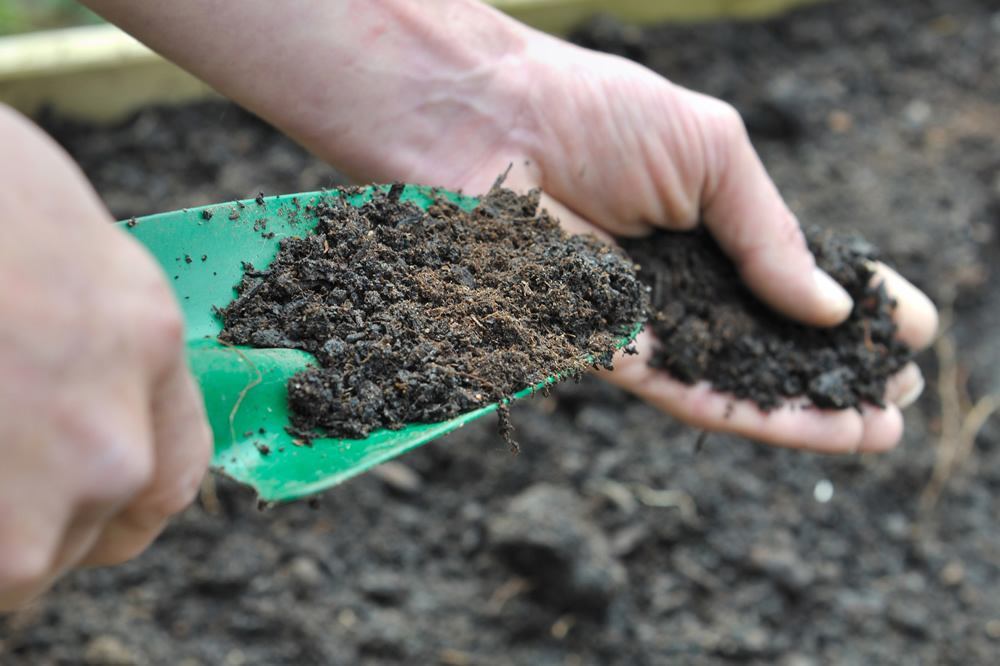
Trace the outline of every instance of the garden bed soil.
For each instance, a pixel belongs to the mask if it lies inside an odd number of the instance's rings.
[[[936,351],[916,358],[928,375],[928,391],[906,414],[907,433],[900,449],[878,456],[826,457],[763,447],[735,437],[712,435],[696,453],[700,434],[592,377],[513,407],[523,454],[515,458],[499,443],[492,423],[478,422],[324,495],[316,509],[297,503],[259,513],[250,492],[224,481],[175,521],[148,554],[121,567],[74,573],[37,605],[0,621],[0,664],[439,664],[443,665],[766,664],[994,664],[1000,647],[1000,423],[987,420],[965,464],[954,469],[936,503],[920,502],[935,472],[955,449],[955,433],[969,404],[1000,390],[999,292],[1000,138],[1000,14],[988,0],[913,0],[903,10],[891,3],[838,0],[762,23],[673,26],[639,30],[602,20],[576,35],[581,41],[637,59],[681,84],[732,100],[746,115],[757,150],[803,223],[859,232],[883,250],[884,258],[932,295],[955,322]],[[272,192],[308,191],[340,182],[334,172],[262,124],[226,104],[210,104],[175,110],[148,110],[116,129],[102,130],[49,121],[48,126],[80,162],[118,218]]]
[[[319,364],[291,377],[288,388],[292,424],[298,435],[361,439],[375,430],[442,421],[502,400],[554,377],[578,376],[591,367],[612,368],[612,355],[645,318],[648,299],[631,262],[622,252],[588,236],[568,236],[539,205],[540,192],[518,195],[498,184],[469,212],[439,196],[425,211],[413,203],[400,201],[401,186],[379,193],[359,208],[337,199],[317,206],[318,224],[313,234],[284,240],[273,262],[261,272],[248,265],[235,300],[219,312],[225,324],[220,337],[226,343],[298,349],[314,354]]]

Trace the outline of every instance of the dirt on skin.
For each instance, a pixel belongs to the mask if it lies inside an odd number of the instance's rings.
[[[378,428],[398,429],[409,423],[438,422],[502,399],[555,375],[578,375],[591,366],[611,367],[612,353],[646,315],[646,293],[626,255],[590,236],[568,236],[539,205],[540,192],[522,196],[497,186],[470,212],[440,197],[426,210],[398,198],[403,187],[395,187],[359,207],[336,200],[318,205],[319,222],[313,234],[284,240],[268,270],[257,272],[250,267],[238,289],[239,297],[220,312],[225,325],[219,338],[228,343],[300,349],[314,354],[319,363],[288,380],[292,424],[300,434],[322,433],[339,438],[362,438]]]
[[[812,328],[782,317],[757,300],[742,281],[734,266],[704,229],[688,232],[659,231],[649,237],[621,241],[628,254],[640,265],[640,277],[652,290],[652,316],[649,325],[660,343],[650,363],[689,385],[706,379],[716,390],[756,402],[764,411],[776,408],[787,399],[805,396],[818,408],[859,408],[863,401],[881,406],[887,380],[911,358],[909,348],[895,338],[896,328],[891,315],[895,305],[881,284],[873,284],[869,263],[878,257],[875,248],[857,236],[838,235],[814,229],[808,234],[809,245],[819,266],[835,278],[855,300],[855,307],[846,321],[833,328]]]

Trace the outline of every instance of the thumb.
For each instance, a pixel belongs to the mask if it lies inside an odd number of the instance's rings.
[[[760,299],[787,316],[812,325],[829,326],[840,323],[851,311],[852,301],[844,289],[817,266],[808,248],[798,222],[783,200],[753,147],[739,114],[730,105],[698,94],[696,104],[704,108],[700,114],[706,157],[705,163],[706,175],[702,198],[703,220],[723,250],[734,262],[744,280]]]

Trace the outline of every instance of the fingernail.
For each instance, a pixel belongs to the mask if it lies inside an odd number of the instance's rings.
[[[902,396],[896,400],[896,404],[900,409],[904,409],[914,403],[922,393],[925,386],[925,381],[918,368],[914,365],[908,365],[901,373],[901,382],[904,386],[908,386]]]
[[[831,314],[831,318],[836,314],[836,321],[840,322],[848,316],[853,307],[853,301],[841,285],[819,268],[815,268],[813,274],[813,280],[824,306]]]

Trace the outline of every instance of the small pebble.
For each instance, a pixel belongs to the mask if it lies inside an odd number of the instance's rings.
[[[828,480],[824,479],[817,482],[815,485],[813,494],[816,501],[822,504],[829,502],[832,498],[834,494],[834,485]]]
[[[831,131],[840,134],[850,131],[853,125],[853,119],[846,111],[836,110],[830,113],[827,119],[827,124]]]
[[[138,663],[138,658],[136,654],[116,637],[111,635],[99,635],[88,642],[84,650],[83,660],[85,664],[96,666],[131,666]]]
[[[963,581],[965,572],[961,561],[954,560],[947,563],[940,573],[941,582],[949,586],[954,586],[959,584]]]
[[[923,100],[918,99],[910,102],[903,110],[903,118],[905,123],[910,127],[916,129],[920,129],[924,127],[931,118],[933,112],[931,106]]]
[[[423,482],[420,476],[410,467],[398,462],[386,462],[372,469],[371,473],[392,489],[404,494],[414,494],[421,490]]]
[[[1000,619],[993,619],[986,622],[985,628],[986,635],[990,638],[996,640],[1000,640]]]
[[[358,588],[368,597],[377,603],[389,606],[399,605],[409,594],[409,581],[404,577],[392,573],[380,571],[372,571],[361,574],[357,581]]]
[[[243,666],[248,663],[245,653],[241,650],[237,649],[233,649],[226,654],[223,662],[225,666]]]
[[[347,608],[340,611],[337,616],[337,620],[340,625],[348,629],[354,626],[357,621],[357,615],[352,609]]]
[[[888,611],[888,621],[897,628],[918,637],[925,637],[929,632],[929,627],[931,620],[930,609],[923,603],[908,599],[906,600],[898,600],[890,604]]]
[[[801,557],[798,552],[791,547],[777,544],[765,544],[761,543],[753,546],[750,551],[750,562],[754,568],[766,574],[773,580],[790,592],[801,593],[812,585],[816,578],[815,568],[806,560]]]
[[[322,582],[323,574],[319,565],[314,559],[303,556],[298,556],[293,559],[289,565],[289,573],[296,582],[309,587],[315,586]]]
[[[798,653],[792,653],[784,657],[780,663],[781,666],[818,666],[819,662],[815,659],[804,654]]]

